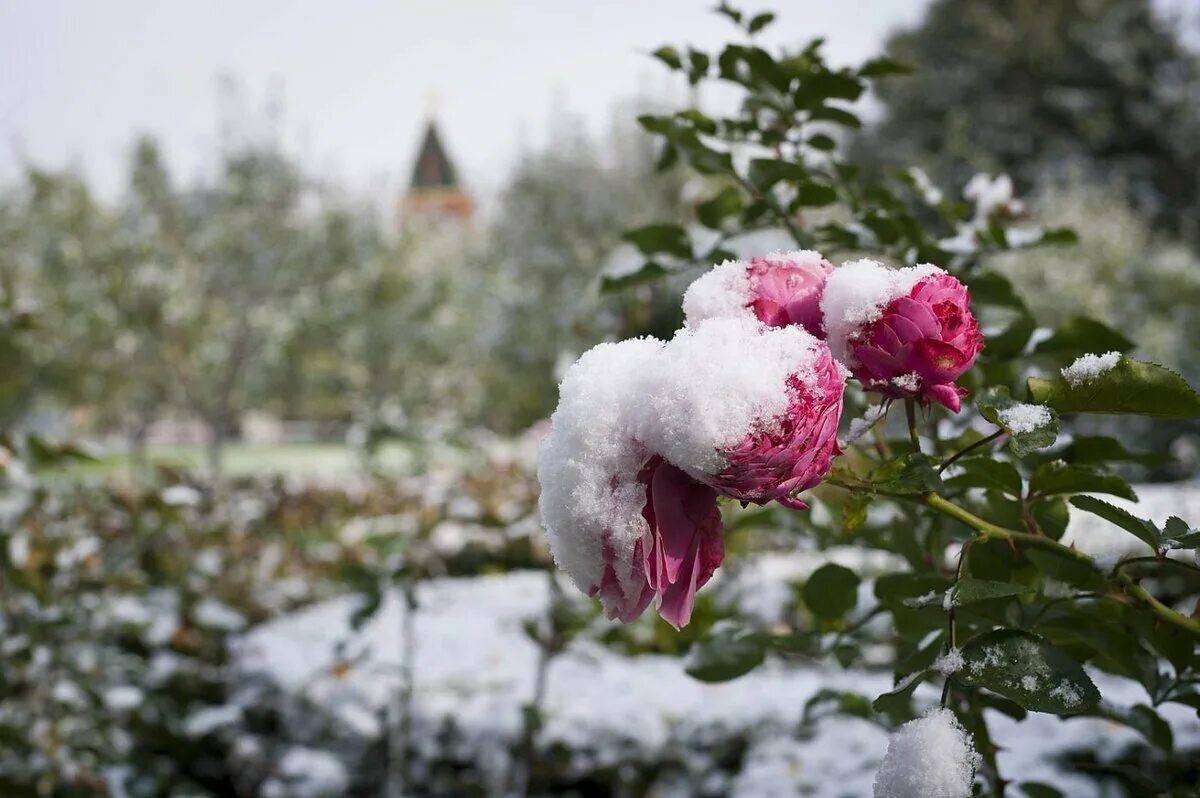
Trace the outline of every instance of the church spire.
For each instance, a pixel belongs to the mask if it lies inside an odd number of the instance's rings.
[[[412,170],[408,188],[399,208],[399,223],[402,230],[418,220],[469,222],[473,213],[474,203],[458,184],[457,172],[443,144],[435,120],[430,115]]]

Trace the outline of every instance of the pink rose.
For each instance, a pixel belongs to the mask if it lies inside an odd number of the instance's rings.
[[[670,342],[640,339],[600,345],[583,356],[565,375],[551,429],[539,452],[540,510],[555,559],[582,591],[599,598],[608,616],[630,622],[655,601],[660,615],[677,629],[689,622],[697,590],[709,580],[723,559],[723,529],[717,496],[762,504],[775,500],[795,509],[807,506],[792,494],[818,484],[838,452],[835,434],[841,412],[845,372],[833,359],[828,347],[797,326],[775,329],[748,318],[721,318],[679,332]]]
[[[768,326],[779,327],[797,324],[819,338],[823,332],[820,298],[827,277],[834,267],[814,251],[795,251],[770,255],[743,261],[728,261],[717,266],[693,282],[684,297],[683,305],[688,324],[694,326],[710,318],[744,315],[751,315]]]
[[[794,374],[788,381],[789,404],[786,414],[777,420],[777,428],[750,433],[739,445],[726,451],[728,466],[718,474],[704,480],[724,495],[746,502],[762,504],[775,500],[795,509],[806,509],[808,505],[790,495],[818,485],[831,467],[832,459],[839,454],[836,433],[842,410],[844,374],[824,344],[817,342],[818,353],[809,373],[803,378]]]
[[[967,390],[953,383],[972,366],[984,346],[984,339],[970,310],[970,297],[966,286],[949,274],[942,273],[925,277],[915,284],[909,293],[890,302],[878,319],[864,326],[847,346],[857,364],[853,374],[867,388],[896,398],[917,397],[923,402],[936,402],[957,413]]]

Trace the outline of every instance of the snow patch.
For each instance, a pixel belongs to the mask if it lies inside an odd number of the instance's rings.
[[[1061,373],[1071,387],[1076,388],[1088,383],[1092,382],[1105,373],[1116,367],[1122,355],[1117,351],[1110,351],[1102,355],[1092,353],[1083,355],[1078,358],[1069,366],[1062,369]]]
[[[1052,422],[1052,414],[1048,408],[1041,405],[1021,403],[1017,403],[1001,410],[998,415],[1002,424],[1014,434],[1021,434],[1030,433],[1047,426]]]
[[[901,726],[892,737],[874,783],[874,798],[966,798],[970,795],[978,760],[970,737],[952,712],[943,708],[934,708],[924,715]]]

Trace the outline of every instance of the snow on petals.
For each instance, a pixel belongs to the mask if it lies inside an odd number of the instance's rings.
[[[968,289],[954,277],[929,264],[892,270],[875,261],[862,260],[842,265],[829,276],[821,303],[829,343],[834,355],[846,363],[866,388],[893,398],[917,398],[924,403],[936,402],[958,413],[965,390],[954,382],[973,365],[985,342],[971,311]]]
[[[565,375],[551,429],[539,452],[540,507],[554,557],[582,591],[600,597],[608,616],[631,621],[656,599],[660,615],[677,627],[688,623],[696,590],[710,578],[723,556],[718,494],[760,503],[776,500],[802,507],[790,494],[819,483],[837,452],[835,433],[841,410],[844,375],[824,344],[796,326],[772,330],[749,318],[719,318],[681,331],[668,343],[646,338],[598,346],[583,356]]]
[[[892,736],[874,782],[874,798],[966,798],[971,795],[978,758],[968,734],[951,710],[943,708],[934,708],[921,717],[903,724]]]
[[[767,326],[778,327],[797,324],[818,337],[823,331],[820,301],[826,278],[834,267],[817,252],[803,251],[777,252],[745,261],[727,261],[715,267],[692,283],[683,298],[683,309],[689,326],[695,326],[710,318],[739,317],[756,318]]]

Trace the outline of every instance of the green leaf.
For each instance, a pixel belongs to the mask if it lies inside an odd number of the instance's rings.
[[[1027,416],[1036,418],[1037,406],[1018,402],[1011,397],[1007,386],[992,386],[980,394],[976,400],[976,404],[984,418],[1005,430],[1009,436],[1008,446],[1016,456],[1021,457],[1035,450],[1045,448],[1053,444],[1057,438],[1059,427],[1058,415],[1049,408],[1044,408],[1046,417],[1044,421],[1029,428]]]
[[[975,488],[998,489],[1018,498],[1021,494],[1023,480],[1016,468],[1010,463],[985,457],[973,458],[956,461],[955,467],[959,468],[962,473],[946,481],[946,486],[954,488]]]
[[[749,22],[746,27],[748,32],[751,34],[757,33],[771,23],[775,18],[775,14],[767,12],[754,16]]]
[[[710,56],[704,52],[697,50],[693,48],[689,48],[688,53],[689,62],[688,75],[688,80],[691,85],[696,85],[701,79],[707,75],[711,60]]]
[[[696,209],[698,220],[706,227],[713,229],[720,229],[724,219],[741,211],[742,207],[741,195],[735,187],[726,187],[708,200],[699,204]]]
[[[837,198],[836,190],[830,186],[810,181],[799,184],[797,195],[791,204],[795,207],[822,207],[836,202]]]
[[[1037,499],[1031,503],[1031,512],[1038,526],[1045,535],[1055,540],[1059,540],[1065,532],[1069,522],[1069,511],[1066,501],[1060,497]]]
[[[817,110],[832,110],[845,114],[841,109],[831,109],[823,104],[830,99],[844,100],[852,102],[857,100],[863,93],[865,86],[859,77],[847,71],[836,72],[824,71],[810,74],[803,77],[793,96],[796,107],[815,109],[812,118],[823,118],[816,115]]]
[[[873,708],[877,711],[895,719],[902,719],[911,717],[911,697],[916,688],[923,682],[932,677],[933,671],[927,669],[912,673],[900,680],[893,689],[878,696],[872,703]]]
[[[1028,381],[1028,389],[1034,401],[1047,404],[1062,413],[1080,413],[1134,414],[1165,418],[1200,418],[1200,395],[1177,373],[1157,364],[1133,360],[1123,355],[1116,366],[1090,380],[1072,386],[1060,374],[1050,378],[1031,377]]]
[[[737,678],[752,670],[763,662],[770,642],[769,636],[764,632],[743,626],[730,619],[717,622],[689,651],[685,666],[686,672],[694,678],[706,682],[721,682]]]
[[[1073,229],[1065,228],[1048,228],[1044,229],[1040,238],[1036,243],[1040,244],[1063,245],[1072,245],[1078,243],[1078,236]]]
[[[1114,461],[1132,462],[1147,466],[1159,465],[1166,460],[1161,454],[1133,452],[1127,449],[1116,439],[1104,436],[1089,436],[1077,435],[1065,449],[1057,454],[1062,459],[1077,464],[1101,464]]]
[[[749,166],[748,179],[755,188],[765,192],[781,181],[797,182],[807,179],[807,170],[800,164],[774,159],[751,159]]]
[[[1053,461],[1037,467],[1031,479],[1030,486],[1031,495],[1047,496],[1086,493],[1098,493],[1116,496],[1131,501],[1137,502],[1136,494],[1126,481],[1114,475],[1105,474],[1084,466],[1070,465],[1061,461]]]
[[[665,253],[684,259],[691,259],[693,254],[690,238],[684,228],[674,224],[655,224],[628,231],[621,236],[645,254]]]
[[[807,145],[815,149],[822,151],[832,151],[837,147],[836,142],[831,136],[824,134],[815,134],[807,139]]]
[[[1156,525],[1150,521],[1136,517],[1127,511],[1102,500],[1089,496],[1073,496],[1069,502],[1077,508],[1096,515],[1129,532],[1145,542],[1152,548],[1157,551],[1161,544],[1160,533]]]
[[[1105,716],[1122,723],[1139,732],[1152,744],[1168,752],[1173,749],[1173,733],[1170,725],[1156,712],[1149,706],[1139,704],[1128,708],[1105,707]]]
[[[854,608],[857,602],[857,592],[860,581],[859,577],[849,569],[833,563],[829,563],[820,567],[811,575],[802,588],[802,596],[807,606],[816,616],[826,619],[835,619],[841,617]]]
[[[1064,798],[1064,794],[1056,788],[1039,782],[1022,782],[1018,786],[1026,798]]]
[[[652,55],[673,70],[677,70],[682,68],[682,64],[680,56],[676,48],[668,46],[663,46],[654,51]]]
[[[933,461],[925,454],[909,453],[884,462],[875,468],[868,479],[861,478],[844,467],[834,467],[827,479],[832,484],[853,490],[868,491],[884,495],[904,496],[941,490],[945,487],[933,466]]]
[[[1100,699],[1099,692],[1080,664],[1066,653],[1037,635],[1015,629],[998,629],[975,638],[962,648],[964,667],[953,675],[955,679],[970,686],[982,687],[1008,698],[1027,710],[1064,715],[1082,713],[1094,707]]]
[[[976,602],[1025,594],[1033,592],[1033,588],[1023,585],[991,580],[964,577],[958,580],[957,584],[952,593],[952,600],[955,607]]]
[[[910,66],[886,57],[877,57],[866,62],[859,68],[858,73],[861,77],[874,78],[895,75],[911,74],[912,70]]]
[[[1038,344],[1034,349],[1034,353],[1057,355],[1064,359],[1073,359],[1088,353],[1114,351],[1126,352],[1134,348],[1135,344],[1123,335],[1104,324],[1084,316],[1076,316],[1066,320],[1056,328],[1052,335]]]
[[[822,105],[809,110],[809,118],[815,121],[827,121],[844,126],[857,129],[862,127],[862,123],[858,116],[843,109],[826,105]]]
[[[714,134],[717,130],[716,122],[710,117],[697,109],[687,109],[676,114],[677,117],[686,121],[697,130],[706,134]]]
[[[1163,537],[1163,544],[1173,549],[1191,549],[1200,548],[1200,531],[1191,528],[1187,523],[1177,516],[1171,516],[1166,520]]]
[[[972,302],[1014,309],[1026,310],[1026,306],[1012,284],[1007,278],[996,272],[988,270],[981,270],[971,274],[964,279],[969,288]]]
[[[670,273],[670,271],[654,261],[647,261],[641,267],[631,272],[615,276],[602,275],[600,282],[600,290],[602,294],[610,294],[619,292],[638,285],[660,279]]]

